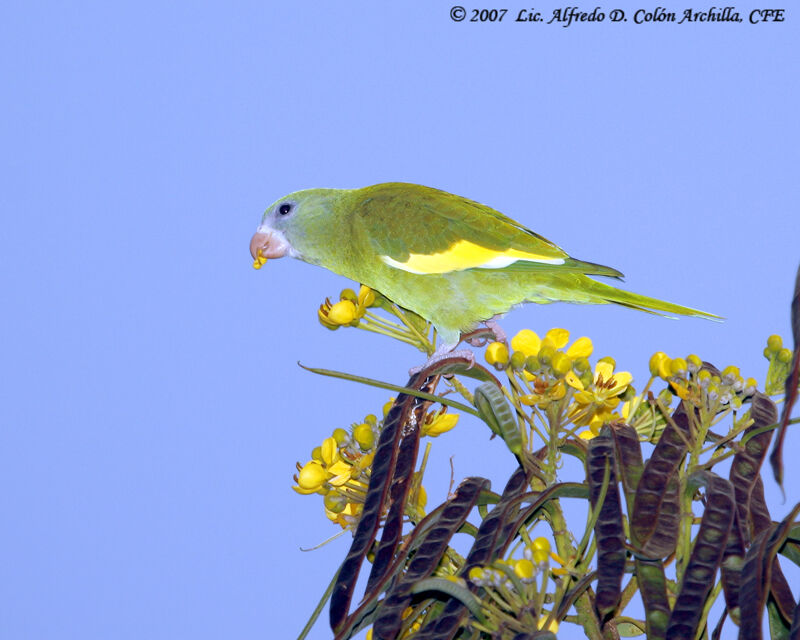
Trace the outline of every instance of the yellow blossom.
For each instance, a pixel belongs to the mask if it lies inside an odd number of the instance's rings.
[[[569,357],[573,359],[580,358],[587,358],[593,353],[593,342],[587,337],[580,337],[570,345],[566,352]]]
[[[581,381],[573,371],[568,371],[563,380],[570,386],[580,391],[585,388]]]
[[[549,385],[540,378],[537,378],[534,383],[534,388],[536,393],[523,395],[519,397],[520,402],[525,405],[530,406],[535,405],[543,410],[549,403],[560,400],[566,395],[566,386],[563,379]]]
[[[444,409],[434,414],[428,414],[422,427],[422,436],[436,437],[454,428],[457,423],[459,418],[459,414],[448,414]]]
[[[492,342],[486,347],[485,357],[486,361],[497,368],[501,369],[509,362],[509,354],[507,346],[500,342]]]
[[[395,398],[393,397],[383,405],[382,411],[384,418],[386,418],[393,405],[395,401]]]
[[[327,437],[322,443],[320,453],[322,462],[326,467],[331,465],[339,459],[338,444],[335,437]]]
[[[601,425],[616,417],[612,412],[620,403],[620,396],[626,389],[632,380],[632,375],[628,372],[620,372],[614,373],[614,364],[605,358],[596,363],[592,384],[587,388],[574,394],[574,402],[570,408],[568,415],[569,419],[577,426],[589,426],[596,435]]]
[[[326,515],[330,520],[339,525],[344,529],[346,529],[356,524],[362,509],[362,505],[358,503],[349,502],[341,512],[336,513],[326,509]]]
[[[297,477],[298,486],[295,490],[300,489],[299,493],[314,493],[322,487],[327,478],[327,472],[319,462],[312,460],[307,463],[301,468]]]
[[[358,305],[361,308],[367,308],[372,306],[375,302],[376,297],[374,291],[368,287],[362,284],[359,291],[357,299]]]
[[[666,353],[660,351],[653,354],[650,359],[649,364],[649,369],[652,376],[657,376],[666,380],[671,374],[670,367],[671,361]]]
[[[551,547],[550,543],[548,539],[540,536],[532,541],[532,548],[535,550],[542,550],[549,554]]]
[[[531,330],[527,329],[523,329],[514,336],[511,341],[511,346],[514,351],[519,351],[525,353],[526,356],[536,356],[538,353],[541,346],[541,340],[537,334]]]
[[[353,437],[362,450],[366,451],[373,447],[375,440],[375,435],[370,425],[365,422],[357,425],[353,429]]]
[[[523,557],[522,559],[516,560],[514,564],[514,572],[523,582],[527,582],[533,580],[535,573],[535,566],[531,561]]]
[[[328,312],[328,321],[334,324],[343,325],[353,322],[357,316],[357,310],[355,305],[352,301],[345,299],[346,300],[341,300],[332,306]]]
[[[561,349],[569,342],[569,331],[562,328],[551,328],[546,334],[544,340],[549,341],[555,349]]]

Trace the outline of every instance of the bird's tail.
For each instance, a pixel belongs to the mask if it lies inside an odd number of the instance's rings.
[[[722,317],[717,315],[673,303],[623,290],[585,277],[584,283],[585,291],[600,299],[604,302],[616,304],[646,312],[669,317],[673,314],[698,317],[716,321],[723,321]]]

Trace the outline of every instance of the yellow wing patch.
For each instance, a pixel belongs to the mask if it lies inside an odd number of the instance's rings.
[[[443,252],[431,254],[417,254],[411,253],[406,261],[402,262],[397,261],[387,256],[380,256],[383,262],[392,267],[416,274],[438,274],[475,268],[494,269],[500,269],[518,261],[526,261],[557,265],[564,264],[564,259],[535,254],[514,249],[508,249],[500,251],[486,248],[465,240],[460,240]]]

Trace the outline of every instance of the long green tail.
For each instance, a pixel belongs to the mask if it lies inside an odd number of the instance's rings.
[[[703,318],[715,321],[723,321],[722,317],[714,314],[654,298],[619,289],[584,276],[581,283],[583,291],[590,294],[594,297],[601,299],[595,302],[604,302],[617,304],[657,315],[676,314]]]

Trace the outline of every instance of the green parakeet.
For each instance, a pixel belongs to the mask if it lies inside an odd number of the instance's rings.
[[[462,334],[524,302],[613,303],[645,311],[681,314],[716,319],[712,314],[619,289],[597,281],[588,276],[622,277],[616,269],[574,259],[553,243],[492,208],[440,190],[415,184],[387,183],[356,189],[310,189],[291,193],[268,207],[249,246],[257,268],[268,259],[288,255],[330,270],[375,289],[395,303],[432,322],[443,342],[437,353],[446,353],[457,345]]]

